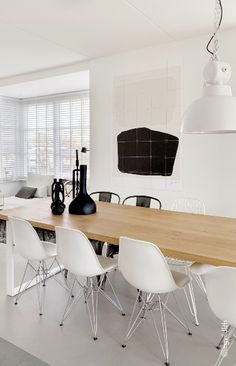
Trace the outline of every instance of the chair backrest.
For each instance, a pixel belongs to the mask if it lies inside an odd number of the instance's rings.
[[[61,261],[65,268],[69,270],[72,273],[79,276],[92,277],[99,274],[103,273],[103,269],[100,264],[92,246],[88,239],[81,231],[77,230],[59,227],[56,227],[56,237],[57,251]]]
[[[99,201],[108,202],[120,203],[120,197],[117,193],[105,191],[96,191],[98,192],[93,192],[89,195],[92,196],[94,195],[97,196]]]
[[[126,197],[123,201],[122,204],[133,204],[133,201],[136,206],[149,208],[151,207],[159,209],[161,209],[162,205],[160,200],[154,197],[143,195],[134,195]]]
[[[46,252],[35,230],[29,222],[25,220],[13,217],[10,217],[9,220],[12,232],[13,238],[13,243],[15,244],[17,252],[22,256],[28,260],[43,260],[46,256]]]
[[[204,275],[206,291],[209,304],[212,310],[218,318],[222,321],[227,321],[231,326],[236,327],[236,293],[235,289],[236,281],[236,268],[228,267],[215,267]]]
[[[158,247],[151,243],[120,236],[119,247],[118,266],[120,271],[128,282],[135,287],[145,292],[158,293],[165,293],[176,289],[176,285],[168,265],[162,253]]]
[[[190,213],[201,214],[205,215],[206,214],[206,210],[204,202],[198,199],[185,197],[186,198],[179,198],[175,200],[174,201],[171,207],[172,212],[173,211],[176,211]]]

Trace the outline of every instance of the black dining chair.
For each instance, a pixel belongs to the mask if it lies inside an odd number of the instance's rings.
[[[90,193],[90,196],[97,196],[98,200],[99,201],[108,202],[112,203],[111,202],[119,204],[121,200],[119,195],[117,193],[106,191],[96,191],[98,192],[94,192]],[[96,200],[96,197],[93,198]]]
[[[132,203],[133,198],[135,200],[135,204],[136,206],[150,208],[152,205],[152,208],[156,208],[160,209],[162,208],[162,204],[160,200],[157,198],[151,196],[141,195],[132,195],[127,197],[123,200],[122,204],[127,204]]]

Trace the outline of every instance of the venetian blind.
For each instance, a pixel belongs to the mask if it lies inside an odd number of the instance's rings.
[[[42,174],[52,174],[57,177],[66,178],[71,179],[72,172],[75,162],[75,150],[79,149],[79,153],[84,145],[88,150],[90,141],[89,92],[74,93],[76,94],[54,96],[46,98],[40,98],[29,100],[24,100],[23,105],[24,133],[24,156],[25,176],[30,172]],[[89,157],[87,152],[84,163],[89,164]]]
[[[19,132],[19,102],[17,99],[5,97],[0,97],[0,181],[10,180],[14,180],[19,179],[22,175],[21,142],[21,136]]]

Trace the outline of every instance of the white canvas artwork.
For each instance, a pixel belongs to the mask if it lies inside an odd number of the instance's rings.
[[[114,148],[115,160],[114,172],[116,176],[121,178],[124,173],[119,172],[117,168],[117,163],[118,159],[117,152],[117,136],[120,132],[135,128],[144,127],[157,131],[168,133],[179,137],[181,122],[181,97],[182,93],[181,86],[181,66],[172,66],[165,68],[134,74],[118,76],[114,78],[114,118],[113,122],[114,140]],[[181,174],[181,146],[179,146],[172,175],[170,177],[156,176],[148,176],[151,180],[155,180],[155,184],[162,189],[179,189],[181,184],[180,180]],[[145,182],[143,177],[136,176],[132,178],[142,180],[142,184]]]

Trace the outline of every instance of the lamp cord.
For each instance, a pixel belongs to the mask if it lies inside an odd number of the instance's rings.
[[[216,0],[216,7],[215,12],[216,10],[216,16],[218,12],[218,7],[219,5],[220,14],[219,21],[217,22],[215,30],[209,41],[206,46],[206,50],[212,55],[212,59],[217,59],[218,41],[215,37],[221,25],[223,17],[223,8],[221,0]],[[213,39],[215,39],[213,51],[210,50],[210,44],[212,43]]]

